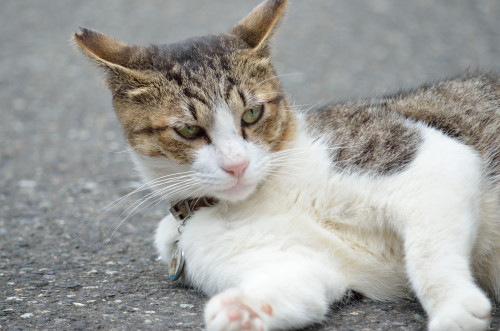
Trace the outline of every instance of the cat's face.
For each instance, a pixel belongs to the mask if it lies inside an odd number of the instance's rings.
[[[134,153],[133,157],[137,165],[158,194],[171,201],[206,196],[233,201],[245,199],[263,182],[272,168],[272,154],[281,150],[295,135],[295,117],[292,109],[287,105],[279,82],[269,60],[268,38],[284,6],[285,1],[268,1],[254,10],[249,16],[226,34],[195,39],[173,45],[142,47],[128,46],[106,36],[87,30],[75,36],[78,43],[106,70],[116,112]],[[269,13],[274,13],[275,19],[270,19]]]

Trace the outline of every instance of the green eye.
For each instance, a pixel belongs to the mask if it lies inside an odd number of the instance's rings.
[[[205,132],[198,126],[191,126],[187,125],[179,129],[176,129],[176,132],[186,139],[194,139],[199,137]]]
[[[242,123],[245,125],[249,125],[255,123],[260,117],[263,111],[263,104],[258,106],[250,109],[245,112],[242,117]]]

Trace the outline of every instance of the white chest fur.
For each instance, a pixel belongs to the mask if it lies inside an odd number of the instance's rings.
[[[185,226],[180,242],[186,255],[185,281],[209,294],[214,294],[239,283],[241,276],[251,271],[244,269],[264,260],[279,261],[280,255],[295,250],[311,259],[319,261],[327,268],[342,269],[343,273],[349,275],[349,287],[376,298],[388,298],[402,295],[405,291],[405,282],[401,244],[396,235],[382,221],[390,216],[376,192],[378,186],[375,177],[343,174],[333,171],[326,144],[313,141],[305,136],[299,136],[293,147],[295,153],[289,154],[287,162],[273,173],[255,195],[243,202],[216,206],[198,211]],[[172,236],[165,235],[164,231],[173,232],[176,228],[162,224],[157,235],[157,244],[162,254],[169,255],[162,247],[169,246],[160,242]],[[380,284],[375,287],[369,284],[376,280]],[[172,224],[173,220],[164,220]]]

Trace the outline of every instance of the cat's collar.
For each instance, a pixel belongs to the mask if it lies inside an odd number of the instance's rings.
[[[178,280],[182,275],[185,263],[184,252],[179,243],[180,237],[182,233],[182,229],[188,219],[198,210],[203,207],[209,207],[214,205],[218,202],[216,199],[204,197],[205,198],[183,200],[173,205],[170,209],[170,211],[173,216],[179,223],[178,227],[179,237],[173,244],[172,249],[172,257],[170,262],[169,277],[172,281]]]
[[[218,202],[215,198],[204,197],[203,198],[193,199],[189,199],[183,200],[175,204],[170,208],[170,212],[177,221],[184,223],[188,219],[198,210],[203,207],[209,207],[214,205]]]

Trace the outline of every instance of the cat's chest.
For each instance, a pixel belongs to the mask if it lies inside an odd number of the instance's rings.
[[[305,137],[296,142],[294,148],[297,152],[296,156],[290,157],[285,166],[281,168],[276,176],[270,176],[254,195],[243,202],[218,205],[201,210],[189,221],[182,236],[183,243],[187,246],[186,253],[199,256],[231,259],[236,251],[254,250],[267,246],[291,247],[297,245],[322,253],[337,252],[341,246],[346,250],[353,252],[352,259],[356,259],[356,254],[383,255],[376,249],[385,249],[387,238],[383,223],[388,216],[387,209],[377,193],[378,183],[376,179],[365,176],[342,174],[335,171],[331,163],[326,146]]]
[[[307,137],[298,140],[295,148],[297,155],[291,157],[285,166],[280,169],[280,175],[269,178],[256,194],[246,201],[231,205],[221,210],[220,218],[221,226],[231,229],[240,229],[248,226],[259,228],[263,234],[267,232],[286,236],[295,231],[300,234],[308,226],[316,235],[323,231],[341,237],[346,241],[354,241],[361,243],[369,232],[377,237],[378,229],[384,226],[385,219],[390,217],[386,203],[377,192],[380,187],[384,186],[383,179],[355,174],[339,173],[332,164],[328,151],[328,146],[319,142],[311,141]]]

